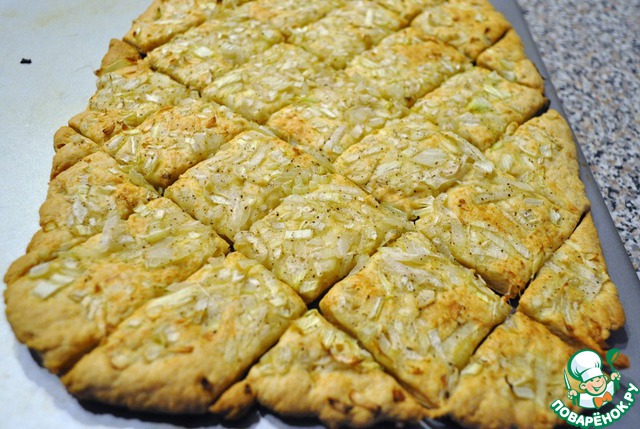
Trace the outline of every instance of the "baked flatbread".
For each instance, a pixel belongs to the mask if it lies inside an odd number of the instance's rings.
[[[345,2],[345,6],[333,10],[323,18],[304,27],[293,30],[291,35],[288,39],[289,42],[302,47],[319,58],[326,64],[338,69],[344,68],[349,60],[356,55],[372,47],[388,35],[406,25],[405,21],[395,13],[371,1],[363,0]]]
[[[122,132],[111,139],[104,144],[105,150],[120,163],[136,170],[151,184],[160,188],[165,188],[171,184],[190,167],[215,154],[219,147],[241,132],[249,127],[249,122],[225,107],[199,100],[189,99],[177,106],[171,106],[163,108],[136,128]]]
[[[278,280],[263,266],[237,253],[214,259],[183,282],[169,286],[171,292],[147,302],[119,325],[103,344],[82,358],[63,379],[70,392],[78,397],[126,407],[131,409],[169,413],[204,413],[225,389],[239,379],[252,364],[275,343],[290,323],[304,313],[306,306],[293,290]]]
[[[179,180],[166,190],[165,194],[202,223],[210,225],[221,235],[231,241],[237,232],[249,229],[251,225],[278,205],[288,195],[306,193],[309,189],[308,184],[315,174],[324,174],[328,171],[315,159],[275,137],[256,131],[249,131],[239,135],[221,148],[215,156],[188,170]]]
[[[5,292],[8,319],[18,339],[40,356],[45,367],[56,374],[66,371],[83,355],[95,347],[137,308],[150,299],[165,294],[167,285],[185,279],[200,268],[209,257],[222,255],[228,251],[228,245],[209,228],[195,221],[167,198],[158,198],[143,206],[139,206],[134,214],[125,222],[116,217],[110,218],[102,233],[67,251],[59,253],[56,259],[34,267],[24,276],[9,285]]]
[[[474,354],[470,362],[461,373],[459,382],[446,406],[452,417],[463,425],[482,429],[510,427],[531,428],[552,428],[562,423],[549,406],[556,399],[566,397],[563,372],[575,349],[562,341],[543,326],[518,311],[503,324],[498,326]]]
[[[427,9],[412,21],[412,25],[420,29],[427,34],[434,36],[457,48],[471,59],[475,59],[481,52],[497,41],[510,28],[510,24],[501,13],[495,10],[488,0],[448,0]]]
[[[429,93],[417,102],[412,111],[439,126],[442,130],[455,132],[483,151],[498,140],[512,122],[523,123],[539,111],[545,104],[546,100],[540,91],[508,81],[496,73],[480,67],[475,67],[467,71],[456,75],[443,83],[440,87]]]
[[[468,58],[452,47],[432,37],[428,36],[417,28],[411,27],[399,31],[385,38],[375,47],[354,57],[344,71],[350,76],[358,76],[363,78],[390,100],[411,105],[419,98],[440,85],[445,80],[449,77],[468,68],[470,62]]]
[[[522,42],[518,35],[514,29],[510,29],[499,41],[481,53],[477,58],[477,64],[488,69],[494,70],[507,80],[525,85],[541,91],[544,89],[544,82],[542,77],[533,62],[527,58]]]
[[[126,219],[136,207],[145,204],[159,195],[139,175],[122,168],[110,157],[103,152],[99,151],[85,158],[57,176],[50,182],[47,197],[40,209],[40,230],[35,234],[27,248],[27,253],[12,264],[5,277],[5,282],[11,283],[24,274],[33,266],[51,260],[61,251],[67,250],[99,233],[110,218]],[[66,145],[59,152],[65,152]]]
[[[598,351],[608,348],[606,341],[612,331],[624,326],[625,315],[615,286],[609,278],[598,235],[589,213],[571,236],[545,264],[536,277],[526,290],[520,301],[519,310],[548,327],[552,331],[563,337]]]
[[[284,199],[281,204],[251,226],[248,231],[242,231],[234,236],[235,249],[259,261],[274,272],[276,276],[294,288],[307,303],[312,301],[338,280],[346,276],[361,258],[371,255],[378,247],[400,235],[412,226],[402,215],[380,206],[375,199],[340,175],[317,176],[310,183],[310,192],[303,195],[292,195]]]
[[[331,79],[324,81],[317,87],[313,89],[304,97],[285,107],[272,115],[266,125],[285,140],[308,148],[330,161],[334,161],[343,151],[366,135],[383,126],[386,121],[406,115],[406,109],[402,103],[386,100],[379,91],[357,76],[350,78],[339,71]]]
[[[211,409],[213,413],[222,414],[229,418],[235,418],[241,415],[256,401],[280,414],[288,416],[316,416],[327,426],[333,428],[344,426],[363,427],[387,420],[402,422],[416,422],[424,417],[425,412],[415,400],[390,376],[374,361],[370,354],[359,346],[356,340],[328,323],[316,310],[311,310],[289,327],[276,346],[261,358],[258,364],[251,368],[246,379],[230,388]]]
[[[440,253],[430,241],[419,232],[410,232],[402,236],[391,245],[378,250],[358,273],[350,276],[335,285],[319,303],[324,316],[351,334],[391,373],[399,379],[426,406],[432,408],[441,406],[456,383],[459,371],[465,366],[475,349],[493,327],[504,320],[511,310],[505,299],[501,299],[473,272]]]
[[[350,147],[333,163],[337,173],[341,173],[375,197],[379,201],[390,205],[404,212],[411,218],[417,217],[417,211],[423,207],[425,198],[438,195],[462,179],[477,161],[477,168],[491,169],[492,165],[477,148],[453,133],[440,131],[436,126],[414,114],[410,114],[402,119],[388,122],[381,130],[365,137],[362,141]]]
[[[271,114],[308,92],[309,88],[315,86],[314,80],[319,78],[325,71],[325,66],[315,57],[301,48],[290,44],[283,43],[275,45],[266,51],[253,57],[251,61],[229,72],[214,80],[212,84],[206,87],[203,92],[203,97],[227,106],[236,112],[251,120],[261,123],[265,123]]]
[[[420,218],[416,223],[416,228],[426,234],[436,244],[440,251],[451,255],[462,264],[473,269],[482,276],[494,290],[509,297],[517,297],[546,260],[571,234],[579,221],[578,216],[553,203],[533,190],[531,186],[497,170],[487,173],[474,169],[460,184],[435,197],[426,198],[424,208],[418,212]]]

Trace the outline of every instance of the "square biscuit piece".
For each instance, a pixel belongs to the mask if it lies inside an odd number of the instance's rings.
[[[334,163],[336,172],[342,174],[371,194],[379,201],[390,205],[404,212],[411,218],[416,218],[416,211],[422,208],[424,198],[437,195],[462,179],[477,162],[477,168],[492,169],[491,164],[478,149],[454,133],[440,131],[436,126],[413,115],[409,115],[399,120],[390,121],[379,131],[366,137],[358,143],[348,148]]]
[[[585,188],[579,176],[579,169],[576,146],[569,126],[559,113],[554,110],[550,110],[544,114],[528,121],[513,131],[509,130],[500,140],[485,152],[486,157],[493,162],[497,168],[532,186],[536,192],[540,193],[554,203],[579,216],[588,210],[590,204],[585,192]]]
[[[83,357],[62,380],[72,394],[80,398],[126,407],[135,410],[193,414],[206,412],[209,406],[263,354],[275,343],[291,322],[306,312],[306,307],[297,294],[260,264],[234,252],[226,258],[222,257],[214,259],[183,282],[169,286],[172,291],[163,296],[150,300],[121,323],[105,342]]]
[[[213,103],[190,99],[177,106],[165,107],[142,123],[139,127],[124,131],[105,143],[104,149],[120,163],[136,170],[153,186],[165,188],[171,184],[190,167],[213,155],[220,146],[250,126],[248,121],[224,107]]]
[[[333,10],[323,18],[304,27],[294,30],[288,40],[289,42],[302,47],[333,67],[339,69],[344,68],[349,60],[357,54],[370,48],[387,36],[404,26],[405,21],[393,12],[371,1],[363,0],[348,1],[344,7]]]
[[[256,401],[282,415],[298,417],[312,416],[318,418],[328,427],[366,427],[389,420],[397,422],[416,422],[425,416],[425,411],[397,381],[383,371],[368,352],[360,347],[356,340],[329,323],[315,310],[311,310],[289,327],[275,347],[268,351],[250,371],[245,379],[231,387],[211,408],[212,413],[223,415],[227,418],[238,418]]]
[[[615,286],[609,278],[597,231],[589,213],[568,240],[552,255],[526,290],[520,301],[518,309],[532,318],[543,324],[560,336],[598,351],[608,348],[606,342],[611,332],[623,326],[625,322],[625,314]]]
[[[528,59],[523,45],[521,40],[517,33],[514,29],[510,29],[498,42],[481,53],[477,58],[478,65],[497,72],[507,80],[531,87],[538,90],[543,91],[544,87],[544,82],[542,77],[533,62]]]
[[[154,0],[147,10],[134,20],[131,27],[124,37],[123,40],[136,47],[140,52],[145,53],[169,41],[176,36],[202,23],[207,19],[220,14],[226,8],[248,0]]]
[[[165,73],[191,88],[202,90],[214,80],[238,65],[244,64],[254,56],[264,51],[273,45],[284,41],[284,36],[275,28],[268,24],[257,20],[225,14],[219,17],[213,18],[166,43],[150,52],[148,56],[152,69]]]
[[[468,68],[471,64],[468,58],[452,47],[432,37],[428,36],[416,28],[408,27],[383,39],[377,46],[354,57],[345,69],[346,75],[362,77],[369,84],[375,87],[386,97],[391,100],[412,105],[416,100],[437,87],[445,80],[451,76]]]
[[[562,423],[549,406],[557,399],[566,398],[563,371],[575,350],[550,332],[542,325],[530,319],[520,312],[516,313],[495,329],[473,355],[469,364],[462,370],[457,386],[446,406],[453,419],[466,426],[484,429],[512,427],[529,428],[554,428]]]
[[[119,166],[115,160],[101,150],[88,156],[57,176],[50,182],[46,199],[40,209],[40,229],[33,237],[27,249],[27,253],[13,263],[4,278],[8,285],[27,272],[31,267],[55,258],[57,254],[83,242],[102,231],[106,223],[112,218],[125,219],[138,207],[159,196],[155,190],[145,182],[142,177]]]
[[[531,186],[497,170],[486,174],[474,168],[462,182],[436,197],[427,199],[422,210],[418,212],[420,218],[416,223],[416,228],[427,235],[443,253],[450,254],[463,265],[471,268],[481,275],[494,290],[509,297],[517,297],[546,260],[571,235],[579,220],[578,216],[554,204],[543,196],[535,192]]]
[[[384,99],[376,88],[372,88],[367,82],[357,77],[352,79],[339,72],[330,79],[310,91],[306,96],[287,106],[272,115],[266,125],[285,140],[305,147],[332,162],[347,148],[375,129],[382,127],[387,120],[403,116],[407,112],[402,104]]]
[[[303,3],[298,0],[256,0],[244,4],[233,11],[232,16],[246,16],[269,24],[276,28],[288,37],[290,36],[294,29],[301,27],[318,20],[334,9],[343,6],[348,0],[305,0]]]
[[[168,285],[185,279],[200,268],[209,257],[222,255],[228,251],[228,245],[209,228],[194,220],[167,198],[158,198],[137,209],[125,222],[113,216],[104,227],[104,231],[81,244],[59,254],[56,259],[34,267],[6,289],[7,317],[18,339],[39,355],[45,367],[56,374],[66,371],[83,355],[95,347],[116,328],[118,324],[148,300],[164,294]]]
[[[440,253],[426,237],[418,232],[408,232],[390,245],[378,250],[360,271],[336,284],[319,303],[324,316],[354,336],[389,372],[395,376],[426,406],[433,408],[441,407],[456,382],[459,371],[465,366],[477,346],[494,327],[505,319],[511,310],[505,299],[501,299],[473,272]]]
[[[226,144],[212,157],[191,168],[176,182],[166,190],[165,194],[194,217],[203,223],[211,226],[221,235],[231,241],[237,232],[245,230],[279,204],[288,195],[308,192],[308,182],[317,174],[326,174],[328,170],[312,157],[306,154],[277,138],[257,131],[250,131],[241,134]]]
[[[283,43],[275,45],[266,51],[253,57],[251,61],[227,73],[216,79],[203,90],[203,97],[227,106],[236,112],[251,120],[261,123],[265,123],[271,114],[290,103],[298,97],[303,96],[315,85],[314,80],[326,73],[326,69],[318,59],[301,48],[290,44]]]
[[[311,191],[302,195],[292,195],[284,199],[281,204],[257,222],[247,231],[241,231],[234,237],[235,249],[259,261],[274,272],[276,276],[294,288],[306,302],[311,302],[337,281],[346,276],[361,258],[373,254],[378,247],[395,238],[413,226],[405,217],[382,206],[371,196],[367,194],[351,182],[339,175],[329,175],[315,178],[310,184]]]
[[[140,60],[135,65],[122,68],[110,73],[102,74],[98,80],[96,93],[90,99],[88,109],[96,111],[111,113],[124,120],[129,127],[135,127],[156,111],[165,106],[174,105],[187,98],[197,98],[197,93],[192,92],[187,89],[167,76],[153,71],[145,60]]]
[[[412,111],[437,125],[443,130],[455,132],[484,151],[499,139],[513,121],[520,124],[532,117],[545,105],[546,99],[540,91],[508,81],[496,73],[480,67],[475,67],[467,71],[455,75],[446,81],[439,87],[422,98],[413,106]]]
[[[474,61],[481,52],[498,41],[503,34],[511,27],[509,23],[501,13],[495,10],[488,0],[449,0],[429,8],[413,20],[412,25],[420,29],[427,34],[434,36],[458,49]]]

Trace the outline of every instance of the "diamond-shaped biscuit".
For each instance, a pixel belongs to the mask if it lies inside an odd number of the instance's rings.
[[[44,366],[55,373],[65,372],[83,355],[95,347],[137,308],[150,299],[165,294],[167,285],[185,279],[200,268],[209,257],[222,255],[228,251],[228,245],[209,228],[192,219],[167,198],[158,198],[139,208],[126,222],[114,217],[106,224],[102,233],[67,251],[59,253],[56,259],[34,267],[24,276],[9,285],[5,292],[8,319],[17,337],[42,358]]]
[[[434,36],[457,48],[471,59],[475,59],[482,51],[493,44],[511,27],[509,23],[501,13],[495,10],[488,0],[449,0],[437,5],[426,9],[423,13],[413,20],[412,25],[422,30],[427,34]]]
[[[278,280],[263,266],[237,253],[233,253],[226,258],[222,257],[214,259],[183,282],[170,286],[171,292],[147,302],[119,325],[104,343],[84,357],[62,380],[75,396],[140,410],[179,413],[202,413],[265,352],[275,343],[290,323],[306,310],[304,303],[290,287]]]
[[[385,373],[366,350],[362,349],[354,339],[330,324],[315,310],[311,310],[289,327],[276,346],[263,356],[257,365],[252,368],[246,378],[229,389],[211,409],[215,414],[222,414],[229,418],[235,418],[241,415],[256,401],[280,414],[299,417],[316,416],[328,427],[350,426],[355,427],[366,427],[382,421],[416,422],[425,416],[425,411],[392,377]]]
[[[310,183],[312,191],[303,195],[292,195],[284,199],[280,205],[251,226],[250,230],[240,232],[234,237],[235,249],[259,261],[274,272],[276,276],[294,288],[306,302],[311,302],[338,280],[346,276],[362,257],[370,256],[381,245],[397,237],[412,226],[402,215],[380,206],[375,199],[340,175],[319,176]]]
[[[373,2],[365,0],[354,0],[346,3],[344,7],[336,9],[323,18],[304,27],[294,30],[288,40],[289,42],[300,46],[318,57],[327,64],[339,69],[344,67],[352,57],[372,47],[385,37],[404,26],[405,21],[396,14]]]
[[[433,244],[419,232],[411,232],[402,236],[391,245],[379,249],[359,272],[337,283],[320,302],[320,307],[327,319],[334,322],[356,337],[363,346],[391,373],[404,383],[421,402],[430,407],[440,407],[457,381],[458,372],[465,366],[475,349],[493,327],[504,320],[512,308],[470,270],[438,252]]]
[[[164,189],[171,184],[190,167],[211,156],[225,143],[245,129],[249,128],[249,122],[225,107],[212,103],[189,99],[178,106],[165,107],[136,128],[122,132],[111,139],[104,144],[105,150],[109,153],[120,163],[136,170],[151,184]]]
[[[420,218],[416,223],[416,228],[434,241],[440,251],[451,254],[456,260],[480,274],[494,290],[509,297],[517,297],[545,261],[570,236],[580,217],[554,204],[543,196],[535,192],[530,185],[516,180],[511,176],[496,170],[489,174],[474,169],[462,182],[436,197],[425,200],[424,208],[418,212]]]
[[[550,407],[551,403],[566,396],[563,372],[575,349],[564,343],[540,324],[517,312],[504,323],[496,328],[478,349],[467,366],[462,370],[458,384],[447,404],[446,408],[454,419],[466,426],[480,428],[521,427],[552,428],[562,423]]]
[[[416,28],[409,27],[391,35],[382,40],[377,46],[354,57],[345,70],[346,74],[350,76],[358,76],[364,78],[366,82],[380,91],[383,95],[391,100],[405,103],[411,105],[419,98],[437,87],[445,80],[451,76],[468,68],[470,62],[468,58],[452,47],[432,37],[426,35]]]
[[[491,169],[491,164],[478,149],[454,133],[440,131],[433,123],[421,121],[416,115],[409,115],[399,120],[388,122],[385,127],[374,134],[369,135],[360,142],[350,147],[335,161],[334,166],[337,172],[344,175],[370,193],[381,202],[389,204],[415,218],[425,198],[438,195],[462,179],[477,161],[478,168]]]
[[[287,196],[293,194],[300,194],[308,191],[308,184],[315,174],[326,174],[328,170],[312,157],[291,146],[278,138],[255,131],[249,131],[239,135],[221,148],[216,155],[188,170],[179,180],[166,190],[165,194],[202,223],[210,225],[221,235],[231,241],[236,233],[247,229],[256,221],[264,216]]]
[[[598,351],[608,347],[605,342],[612,331],[624,326],[625,314],[615,286],[609,278],[598,235],[589,213],[568,240],[552,255],[526,290],[520,301],[518,309],[532,318],[545,325],[552,331],[563,337]]]
[[[455,132],[481,149],[484,150],[497,141],[511,123],[521,124],[537,113],[546,104],[546,99],[540,91],[505,80],[496,73],[480,67],[475,67],[467,71],[455,75],[433,91],[429,93],[415,104],[412,111],[437,125],[443,130]]]
[[[192,29],[150,52],[148,56],[151,66],[156,70],[167,74],[183,84],[201,91],[214,80],[229,71],[236,66],[247,62],[254,56],[262,52],[275,44],[283,41],[284,37],[277,29],[270,25],[257,20],[240,17],[233,15],[224,15],[217,18],[211,19],[199,26]]]
[[[99,150],[58,175],[50,182],[47,197],[40,209],[40,230],[35,234],[27,248],[27,253],[13,263],[5,276],[5,281],[10,284],[33,266],[51,260],[61,251],[67,250],[99,233],[110,219],[126,219],[136,207],[145,204],[159,195],[139,175],[122,168],[110,156]]]
[[[334,161],[344,150],[374,130],[383,126],[387,120],[400,117],[407,112],[401,103],[385,100],[376,88],[373,88],[360,78],[356,77],[351,79],[341,73],[337,73],[334,77],[313,89],[304,97],[285,107],[272,115],[266,125],[272,129],[283,139],[295,144],[302,145],[330,161]]]

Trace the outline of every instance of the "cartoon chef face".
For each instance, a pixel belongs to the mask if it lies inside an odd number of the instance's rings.
[[[590,350],[583,350],[575,354],[569,362],[568,369],[573,378],[581,381],[580,388],[591,395],[596,396],[601,394],[607,389],[607,379],[602,370],[602,360],[598,354]]]
[[[596,376],[583,383],[580,383],[579,387],[583,390],[594,396],[600,395],[606,391],[607,387],[607,381],[606,376]]]

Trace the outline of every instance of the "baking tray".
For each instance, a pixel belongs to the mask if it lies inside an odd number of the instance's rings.
[[[0,88],[0,133],[4,140],[0,147],[0,169],[4,174],[4,190],[0,199],[0,240],[0,271],[5,272],[11,262],[19,256],[38,226],[37,209],[44,200],[49,169],[53,152],[51,145],[53,133],[73,115],[83,110],[95,88],[92,70],[98,67],[110,37],[121,37],[128,29],[130,22],[148,6],[149,0],[112,0],[106,3],[96,0],[54,0],[42,3],[7,0],[0,6],[0,21],[5,29],[5,43],[0,47],[2,84]],[[215,417],[171,417],[128,412],[110,407],[80,403],[68,394],[57,378],[38,365],[27,349],[16,341],[4,316],[4,303],[0,302],[0,378],[0,428],[141,428],[145,429],[237,427],[248,428],[270,428],[319,427],[317,421],[288,419],[284,421],[262,409],[257,409],[240,422],[225,426]],[[609,344],[619,348],[632,359],[632,367],[621,371],[623,386],[630,382],[640,386],[640,327],[637,322],[640,305],[640,283],[582,153],[578,147],[580,173],[590,200],[593,219],[600,236],[611,279],[617,286],[627,317],[627,323],[623,329],[613,334]],[[538,67],[545,80],[545,92],[551,107],[566,116],[517,3],[512,0],[491,0],[495,7],[507,17],[522,39],[529,57]],[[633,429],[640,420],[640,405],[636,405],[620,420],[609,427]],[[424,422],[416,427],[433,428],[457,427],[450,422]],[[21,57],[33,57],[33,64],[19,64]]]

